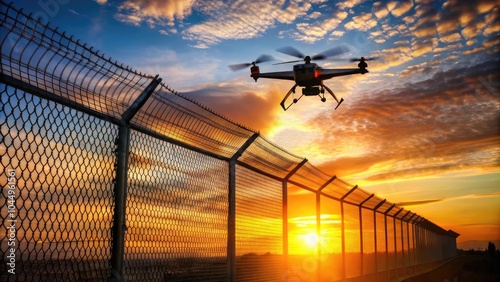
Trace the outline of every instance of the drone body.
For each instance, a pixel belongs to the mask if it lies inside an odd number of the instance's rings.
[[[335,77],[356,74],[363,74],[368,73],[366,61],[374,59],[361,57],[360,59],[351,59],[351,61],[359,61],[358,68],[346,69],[324,69],[315,63],[311,63],[311,60],[321,60],[331,56],[335,56],[347,52],[347,48],[338,47],[326,51],[313,57],[305,56],[293,47],[286,47],[277,50],[280,52],[300,58],[301,60],[279,63],[280,64],[304,61],[304,63],[294,65],[292,71],[271,72],[261,73],[257,64],[265,61],[272,60],[272,57],[264,55],[255,61],[249,64],[242,64],[229,66],[234,70],[246,67],[250,65],[251,76],[256,81],[261,78],[288,80],[295,81],[295,85],[289,90],[280,104],[285,111],[292,105],[297,102],[303,96],[319,96],[323,102],[327,101],[324,94],[325,90],[336,100],[337,104],[336,108],[343,102],[343,98],[339,100],[329,87],[324,85],[322,81]],[[296,92],[296,87],[302,87],[302,94],[297,98],[292,99],[292,103],[286,104],[289,97]]]

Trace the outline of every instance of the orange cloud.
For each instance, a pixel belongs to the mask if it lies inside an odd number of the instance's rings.
[[[443,199],[439,198],[441,199],[436,199],[424,200],[416,201],[402,202],[396,204],[401,207],[405,207],[421,205],[429,204],[439,202],[443,200]]]
[[[451,34],[444,36],[443,35],[440,39],[441,42],[448,43],[456,42],[461,40],[463,38],[457,33],[451,33]]]
[[[184,93],[182,95],[193,98],[211,109],[235,122],[246,126],[262,133],[264,136],[273,129],[277,121],[277,115],[283,111],[279,105],[283,96],[282,90],[277,87],[270,87],[262,93],[255,91],[247,91],[241,94],[241,90],[235,86],[224,85],[219,87],[213,86],[202,89]]]
[[[385,18],[389,13],[389,12],[386,7],[387,6],[381,5],[380,5],[381,3],[380,2],[376,2],[374,5],[374,12],[375,16],[379,19]]]
[[[119,11],[121,11],[137,18],[144,18],[149,17],[157,19],[165,18],[172,21],[176,18],[182,19],[183,18],[191,13],[191,9],[194,1],[192,0],[173,0],[167,1],[145,0],[128,0],[119,6]]]
[[[409,11],[410,11],[413,6],[413,4],[411,0],[406,0],[408,1],[401,2],[393,9],[391,10],[391,14],[396,17],[399,17],[405,14]]]
[[[412,42],[412,53],[411,53],[413,57],[418,57],[430,52],[432,52],[434,48],[438,46],[438,40],[435,38],[426,38],[428,39],[420,40],[416,40]]]
[[[439,72],[429,79],[420,82],[407,84],[403,87],[361,96],[350,96],[350,102],[334,113],[326,112],[319,115],[310,122],[312,127],[323,128],[324,134],[313,142],[317,151],[337,157],[323,164],[320,168],[345,178],[354,177],[376,182],[381,181],[436,175],[459,171],[491,172],[500,169],[497,158],[500,151],[500,122],[500,101],[480,79],[494,73],[499,73],[496,66],[487,62],[464,69],[453,69],[446,72]],[[339,111],[345,111],[349,118],[338,119]],[[491,81],[500,80],[496,75]],[[325,124],[331,124],[331,127],[325,128]]]
[[[365,31],[369,30],[374,27],[379,23],[373,18],[371,13],[367,13],[361,15],[352,17],[352,20],[344,25],[345,28],[349,30],[358,30]]]
[[[337,13],[333,18],[330,18],[318,24],[300,23],[296,25],[298,31],[294,33],[294,37],[299,40],[312,43],[323,38],[328,33],[336,28],[347,16],[347,12],[342,11]]]

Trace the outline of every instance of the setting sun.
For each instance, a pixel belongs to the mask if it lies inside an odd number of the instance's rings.
[[[312,232],[305,235],[301,236],[303,241],[307,247],[312,248],[316,248],[319,241],[319,236],[315,233],[317,232]]]

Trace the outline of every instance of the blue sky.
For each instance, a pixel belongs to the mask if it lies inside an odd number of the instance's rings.
[[[142,72],[162,77],[164,82],[182,94],[197,100],[230,119],[259,131],[272,141],[298,155],[306,157],[315,165],[394,202],[414,202],[406,207],[437,223],[463,234],[459,240],[474,239],[500,239],[500,106],[498,57],[500,42],[499,1],[418,0],[402,1],[367,1],[359,0],[337,1],[267,1],[126,0],[122,1],[86,1],[48,0],[44,1],[16,1],[15,6],[21,7],[118,61]],[[335,103],[330,99],[323,103],[315,97],[306,97],[287,111],[282,110],[279,103],[291,86],[291,82],[260,79],[256,84],[246,70],[232,72],[227,65],[254,61],[260,54],[269,54],[276,58],[276,62],[294,59],[275,50],[284,46],[293,46],[309,56],[337,46],[347,46],[350,51],[339,58],[316,62],[326,68],[357,67],[346,58],[365,56],[379,57],[379,61],[369,62],[369,74],[335,78],[324,83],[346,101],[334,112]],[[260,65],[261,71],[291,70],[292,65],[273,66],[271,62]],[[481,222],[449,215],[460,208],[461,212],[481,216]],[[478,229],[489,230],[487,234],[476,235]],[[445,217],[435,214],[436,210],[442,211]],[[467,201],[469,208],[464,210],[463,201]]]

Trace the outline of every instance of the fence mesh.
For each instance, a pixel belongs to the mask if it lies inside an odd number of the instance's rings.
[[[237,281],[280,281],[283,274],[283,235],[282,226],[283,224],[281,182],[274,180],[245,168],[238,167],[237,173],[236,192],[236,239],[237,245],[236,252],[237,258],[236,265]]]
[[[145,128],[159,134],[196,147],[197,148],[203,150],[225,157],[231,157],[253,133],[252,131],[243,127],[232,123],[227,120],[208,111],[203,107],[177,95],[173,95],[164,85],[150,97],[132,120],[132,124],[136,125],[141,128]]]
[[[0,138],[2,196],[0,200],[2,225],[0,229],[2,261],[0,279],[6,281],[279,281],[287,280],[316,281],[394,281],[437,266],[456,255],[456,233],[446,230],[419,216],[320,170],[304,159],[284,150],[250,129],[235,123],[172,90],[157,77],[135,71],[112,60],[90,47],[2,1],[0,7],[1,72],[0,77]]]
[[[2,11],[5,11],[2,18],[2,32],[0,36],[2,44],[2,62],[1,66],[2,74],[8,75],[13,78],[35,86],[50,93],[57,98],[79,104],[91,110],[113,117],[118,118],[138,96],[151,79],[151,76],[143,75],[108,59],[92,48],[81,44],[72,38],[22,13],[18,13],[11,5],[7,6],[2,1]]]
[[[340,215],[341,211],[340,204],[338,201],[327,198],[321,200],[321,216],[320,220],[321,228],[320,240],[321,260],[320,258],[321,266],[321,278],[325,281],[340,281],[343,277],[342,256],[341,258],[342,248],[341,219]]]
[[[83,113],[37,97],[20,90],[0,84],[1,100],[1,112],[0,125],[2,144],[1,164],[4,171],[9,170],[13,173],[3,173],[0,179],[3,188],[0,203],[3,226],[0,230],[2,254],[7,254],[12,246],[16,249],[16,270],[18,277],[8,275],[5,262],[0,265],[2,281],[40,281],[48,279],[58,281],[104,279],[109,276],[109,267],[113,198],[112,186],[113,182],[114,148],[113,137],[117,131],[116,126]],[[11,230],[4,227],[15,225],[15,245],[9,245],[6,232]],[[14,189],[7,189],[8,176],[15,185]],[[15,192],[9,199],[9,190]]]
[[[262,171],[268,172],[268,173],[281,178],[285,177],[302,159],[292,154],[287,152],[263,138],[259,137],[252,144],[242,155],[239,159],[240,162],[247,164]]]
[[[131,149],[129,159],[129,173],[126,244],[125,253],[127,281],[191,281],[199,279],[206,281],[220,281],[226,279],[226,262],[227,186],[227,167],[224,162],[168,143],[134,131],[131,137]]]

